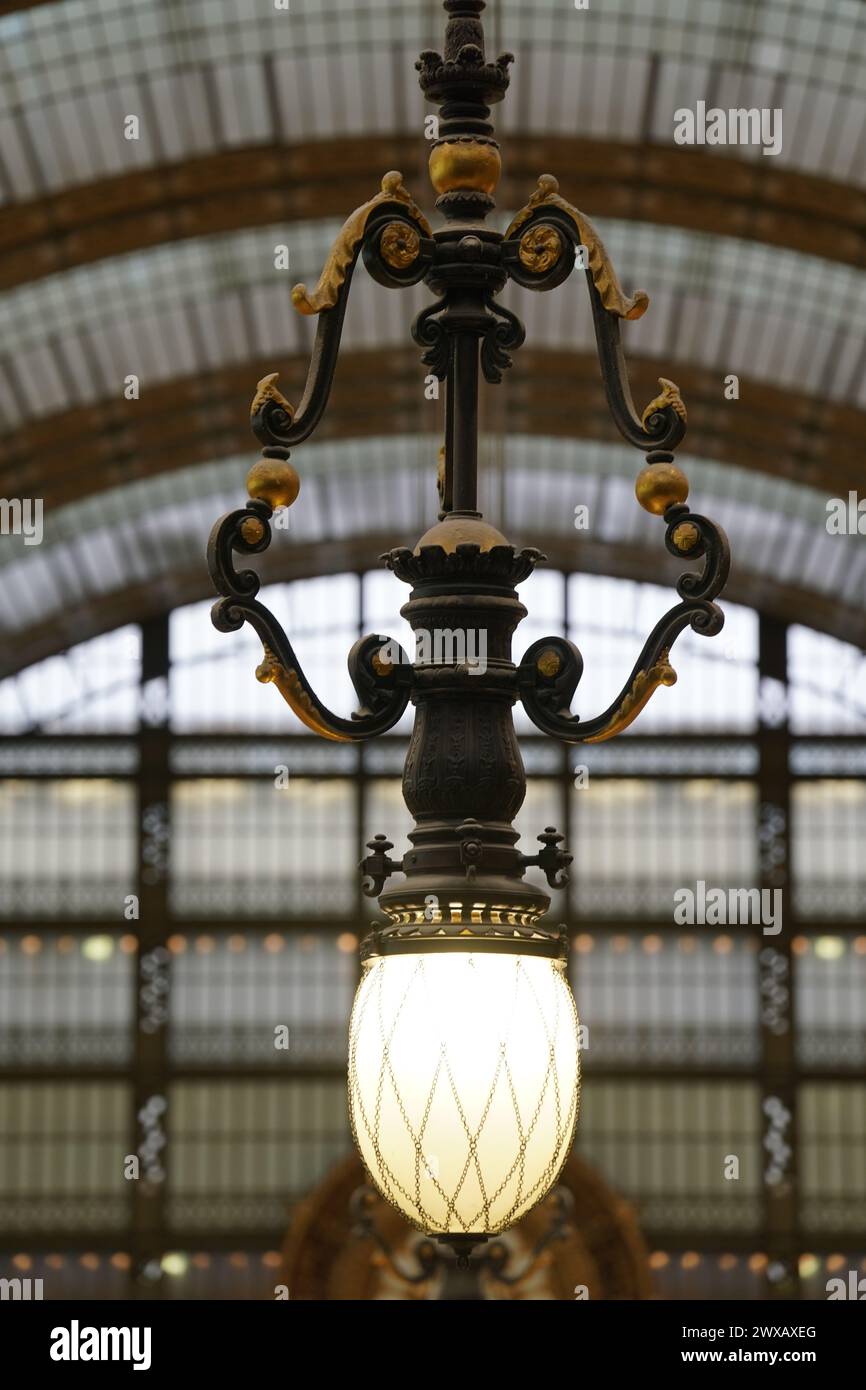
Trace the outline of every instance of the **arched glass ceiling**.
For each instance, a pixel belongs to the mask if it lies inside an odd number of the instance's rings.
[[[201,573],[203,592],[207,588],[203,551],[214,518],[242,502],[248,457],[197,467],[118,488],[45,514],[43,544],[28,546],[22,536],[5,537],[0,575],[0,630],[9,636],[109,593],[141,584],[161,585],[169,602],[173,577]],[[634,499],[635,455],[628,447],[517,436],[506,441],[504,475],[485,469],[482,504],[488,516],[524,545],[556,537],[574,539],[575,566],[579,566],[581,541],[647,549],[647,579],[654,578],[653,559],[664,560],[663,524],[641,510]],[[735,565],[753,578],[757,598],[761,580],[830,596],[858,609],[866,605],[866,554],[861,537],[827,534],[826,497],[818,491],[732,467],[683,457],[694,505],[720,523],[736,541]],[[393,537],[393,546],[414,542],[435,517],[434,471],[438,439],[411,436],[311,445],[303,450],[301,499],[289,514],[289,530],[276,535],[273,546],[320,543],[373,533]],[[589,508],[588,529],[575,530],[575,507]]]
[[[139,626],[131,624],[72,646],[66,651],[36,663],[0,683],[0,735],[18,734],[28,730],[90,732],[131,732],[137,729],[140,711],[141,635]],[[112,756],[110,749],[104,762],[98,750],[82,751],[76,771],[88,771],[90,757],[96,760],[93,771],[134,770],[134,758]],[[7,762],[13,762],[18,770],[24,770],[7,749],[0,748],[0,774],[8,770]]]
[[[439,0],[394,3],[390,0],[292,0],[288,13],[256,0],[213,0],[193,6],[183,0],[67,0],[15,11],[0,19],[0,140],[4,149],[3,200],[12,202],[88,180],[234,146],[419,129],[425,112],[413,64],[421,48],[441,47],[444,25]],[[675,110],[705,98],[718,105],[784,109],[784,144],[775,164],[862,183],[862,136],[866,106],[858,71],[866,55],[866,18],[861,0],[612,0],[579,12],[565,0],[503,0],[487,10],[488,47],[513,49],[520,58],[499,128],[672,143]],[[123,140],[122,121],[130,112],[141,117],[141,139]],[[758,150],[737,148],[735,157],[763,159]]]
[[[331,221],[268,227],[174,243],[80,267],[27,284],[0,296],[0,416],[7,430],[31,418],[121,394],[124,375],[135,372],[143,385],[271,354],[308,351],[312,329],[290,306],[289,288],[300,279],[314,285],[339,225]],[[627,351],[719,370],[720,378],[729,372],[866,406],[863,342],[866,337],[866,274],[847,266],[756,243],[640,223],[606,219],[598,224],[625,287],[648,289],[651,302],[645,318],[624,328]],[[346,349],[395,346],[414,352],[408,330],[411,317],[430,297],[422,287],[396,294],[377,287],[360,266],[353,285],[344,337]],[[503,297],[524,316],[530,346],[592,350],[593,339],[589,304],[580,273],[552,295],[510,288]],[[290,271],[274,269],[274,247],[288,244]]]

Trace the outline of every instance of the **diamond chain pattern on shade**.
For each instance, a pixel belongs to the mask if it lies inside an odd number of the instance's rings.
[[[354,1139],[377,1190],[415,1225],[431,1233],[494,1234],[511,1225],[546,1195],[556,1180],[573,1142],[579,1103],[579,1058],[576,1011],[569,984],[554,962],[545,958],[444,950],[438,953],[393,955],[371,961],[359,986],[349,1030],[349,1102]]]

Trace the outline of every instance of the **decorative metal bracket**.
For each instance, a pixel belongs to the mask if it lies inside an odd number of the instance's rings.
[[[482,341],[480,358],[482,370],[486,380],[493,385],[501,381],[503,371],[509,368],[512,363],[510,352],[517,349],[525,342],[525,329],[519,318],[502,304],[493,302],[492,297],[488,297],[486,303],[493,319]]]
[[[561,637],[541,639],[531,645],[521,661],[517,676],[519,694],[528,715],[540,730],[568,743],[599,742],[612,738],[630,725],[660,685],[674,685],[677,676],[669,661],[670,649],[679,634],[688,627],[704,636],[715,636],[724,624],[724,613],[712,600],[720,592],[727,578],[731,555],[725,533],[706,518],[689,512],[687,505],[671,504],[665,511],[667,549],[681,558],[705,558],[703,571],[685,573],[676,586],[683,601],[670,609],[653,628],[625,685],[610,706],[599,716],[582,722],[569,708],[583,672],[583,658],[577,646]]]
[[[663,392],[639,416],[633,401],[620,335],[620,319],[640,319],[649,307],[649,296],[642,290],[626,296],[599,234],[586,216],[560,196],[558,181],[551,175],[542,175],[526,206],[512,219],[503,242],[503,259],[511,279],[525,287],[540,291],[555,288],[572,272],[580,247],[587,253],[585,267],[603,383],[613,419],[626,440],[636,447],[674,449],[684,436],[687,418],[685,408],[675,383],[665,381]]]
[[[399,720],[409,701],[413,669],[401,647],[372,634],[354,643],[348,658],[349,673],[361,705],[350,720],[336,715],[318,699],[303,671],[286,634],[274,615],[255,598],[261,583],[255,571],[234,569],[233,552],[249,555],[263,552],[270,545],[272,506],[261,500],[250,499],[245,508],[228,513],[213,528],[208,545],[208,564],[211,577],[221,597],[212,609],[212,621],[220,632],[238,631],[246,620],[263,642],[264,658],[255,674],[261,683],[273,682],[299,719],[316,734],[335,741],[361,741],[386,732]],[[386,644],[390,655],[398,652],[400,661],[384,660],[378,655]]]
[[[254,399],[251,424],[256,436],[264,447],[288,450],[307,439],[317,427],[327,405],[335,373],[352,276],[362,248],[367,268],[381,284],[394,288],[416,283],[425,275],[432,258],[431,227],[404,187],[400,171],[391,171],[382,178],[381,191],[349,216],[337,237],[313,292],[300,283],[292,291],[292,303],[301,314],[320,316],[303,395],[296,411],[278,392],[266,392]]]

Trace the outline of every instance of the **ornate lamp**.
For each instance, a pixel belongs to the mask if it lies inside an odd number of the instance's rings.
[[[230,633],[248,621],[264,643],[257,679],[274,683],[303,724],[327,739],[367,740],[394,727],[411,699],[417,711],[403,775],[403,795],[414,820],[410,850],[397,862],[384,835],[375,837],[361,866],[368,895],[377,897],[383,916],[360,946],[363,970],[350,1026],[349,1097],[354,1137],[373,1182],[413,1223],[462,1251],[511,1225],[550,1191],[571,1148],[580,1098],[576,1012],[565,972],[567,944],[563,928],[547,923],[548,894],[524,880],[527,866],[541,867],[551,887],[563,887],[570,858],[554,828],[544,829],[536,855],[522,854],[513,825],[527,786],[510,710],[518,698],[538,729],[566,743],[606,741],[630,725],[658,686],[675,683],[669,648],[686,627],[709,637],[721,631],[724,616],[714,602],[729,573],[729,548],[722,530],[687,507],[688,483],[672,454],[685,432],[687,413],[674,383],[661,379],[661,394],[637,415],[620,341],[620,320],[640,318],[649,306],[646,293],[625,294],[593,224],[559,194],[557,180],[547,174],[504,233],[487,225],[501,164],[489,109],[505,95],[511,54],[486,61],[480,0],[448,0],[444,56],[425,51],[418,62],[422,91],[442,111],[428,166],[443,224],[434,232],[394,171],[384,176],[380,192],[348,217],[313,292],[299,284],[291,294],[298,311],[319,319],[304,395],[296,411],[278,390],[276,373],[261,381],[252,404],[252,427],[264,450],[248,475],[249,501],[214,526],[208,564],[220,598],[212,612],[216,627]],[[496,384],[524,339],[523,325],[497,298],[509,279],[536,292],[555,289],[578,265],[585,267],[601,370],[611,413],[624,438],[647,454],[635,488],[640,506],[664,519],[667,550],[700,566],[679,578],[677,602],[654,627],[618,697],[601,714],[583,721],[569,711],[584,666],[578,648],[560,636],[534,642],[516,668],[511,658],[511,635],[526,612],[514,589],[544,558],[537,549],[516,550],[477,510],[478,375]],[[397,644],[371,634],[355,643],[347,660],[360,707],[350,719],[333,714],[310,687],[284,630],[257,598],[258,576],[234,561],[267,549],[273,511],[295,502],[300,484],[288,454],[314,432],[329,399],[352,276],[360,255],[374,280],[392,290],[425,281],[436,297],[412,325],[426,368],[445,384],[447,408],[439,519],[414,546],[391,550],[384,561],[412,590],[402,612],[417,633],[487,634],[484,669],[461,658],[465,642],[411,662]]]

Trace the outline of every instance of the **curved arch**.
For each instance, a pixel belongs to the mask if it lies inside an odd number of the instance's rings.
[[[395,133],[383,137],[356,136],[288,145],[263,145],[202,155],[161,167],[147,178],[136,172],[117,174],[86,185],[0,208],[0,290],[111,256],[131,253],[166,242],[277,222],[292,223],[316,216],[339,218],[368,198],[388,167],[410,170],[420,200],[426,202],[426,151],[420,139]],[[782,169],[769,180],[760,164],[730,157],[720,170],[718,156],[686,147],[657,145],[641,147],[613,140],[509,133],[509,159],[497,193],[500,207],[520,207],[541,172],[559,172],[571,200],[597,217],[617,217],[755,241],[866,268],[866,193],[836,180]]]

